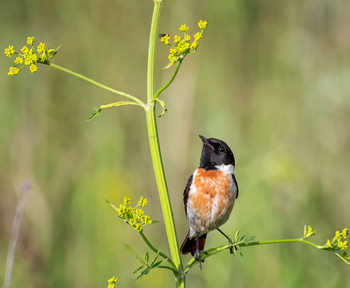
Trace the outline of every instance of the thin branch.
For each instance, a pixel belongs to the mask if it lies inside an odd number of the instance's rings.
[[[169,80],[163,87],[158,90],[156,94],[155,94],[153,99],[157,99],[162,92],[171,84],[176,76],[179,69],[181,65],[183,58],[182,60],[178,60],[180,61],[178,62],[172,76]]]
[[[169,263],[173,268],[168,267],[175,273],[175,272],[178,273],[177,268],[173,261],[165,254],[159,250],[154,247],[147,238],[142,231],[139,233],[147,245],[151,250],[157,254],[158,254],[168,261]]]
[[[50,63],[49,66],[60,70],[75,76],[84,80],[99,87],[104,89],[108,91],[125,97],[136,102],[137,103],[141,105],[139,106],[145,107],[145,104],[138,98],[134,96],[127,93],[116,90],[98,82],[87,77],[83,75],[72,71],[68,69],[53,63]]]
[[[239,247],[245,247],[261,245],[273,244],[294,243],[298,242],[307,244],[312,246],[318,249],[322,249],[321,246],[306,240],[303,236],[302,238],[290,239],[275,240],[267,241],[261,241],[243,242],[239,242],[234,244],[234,246]],[[208,253],[200,255],[202,260],[203,260],[207,258],[223,251],[224,250],[228,249],[232,246],[230,245],[225,245],[214,248],[212,248],[205,251]],[[183,274],[187,274],[190,269],[191,269],[197,260],[193,257],[188,263],[185,268],[183,272]],[[337,256],[341,257],[340,255]]]

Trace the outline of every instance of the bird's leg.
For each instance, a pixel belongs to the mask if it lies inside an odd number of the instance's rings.
[[[234,249],[238,250],[237,249],[237,248],[238,247],[234,246],[234,242],[222,231],[218,228],[217,229],[228,241],[231,246],[230,245],[230,249],[229,249],[231,254],[234,254]]]
[[[200,237],[199,233],[196,233],[196,251],[194,257],[197,260],[199,264],[200,270],[202,270],[202,262],[205,262],[203,261],[205,260],[202,261],[200,255],[201,252],[205,254],[207,254],[207,252],[203,250],[200,250],[199,247],[199,237]]]

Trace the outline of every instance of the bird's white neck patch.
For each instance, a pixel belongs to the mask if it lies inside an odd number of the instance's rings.
[[[230,164],[229,165],[221,164],[223,165],[219,165],[215,166],[217,169],[225,173],[229,174],[233,174],[234,168],[235,168],[234,165]]]

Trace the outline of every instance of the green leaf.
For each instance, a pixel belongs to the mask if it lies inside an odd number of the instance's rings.
[[[156,268],[161,265],[168,260],[166,259],[162,259],[164,260],[159,261],[151,266],[153,267],[151,268]]]
[[[118,212],[118,208],[112,203],[108,200],[106,198],[106,202],[117,212]]]
[[[55,51],[50,54],[51,58],[50,56],[50,59],[54,57],[58,52],[61,46],[60,44],[55,50]]]
[[[136,273],[144,267],[146,265],[143,265],[141,266],[134,271],[133,270],[134,275]]]
[[[131,247],[129,244],[124,244],[124,245],[135,257],[141,264],[146,265],[148,264],[144,261],[143,257],[142,257],[135,252]]]
[[[250,242],[254,240],[255,238],[255,236],[253,235],[252,235],[248,237],[247,235],[246,242]]]
[[[152,268],[150,267],[146,267],[148,268],[144,269],[136,279],[137,280],[145,275],[147,275],[150,271]]]
[[[157,254],[157,255],[153,261],[152,260],[151,266],[153,266],[153,265],[158,258],[159,256],[159,254]]]
[[[165,113],[168,112],[168,111],[165,106],[165,102],[162,100],[157,98],[157,99],[154,100],[158,102],[159,102],[159,103],[162,108],[162,113],[157,117],[161,117],[164,116]]]
[[[87,118],[86,117],[86,121],[90,121],[91,120],[95,117],[99,115],[101,111],[102,110],[98,108],[94,108],[95,111]]]
[[[158,267],[168,260],[166,259],[164,259],[160,261],[156,262],[158,258],[161,255],[157,254],[157,255],[153,260],[151,264],[147,264],[149,260],[149,254],[150,253],[146,252],[145,259],[146,264],[140,267],[136,270],[133,272],[135,273],[141,270],[143,267],[147,266],[140,274],[136,279],[137,280],[142,277],[146,275],[153,269]],[[134,255],[137,254],[131,250]],[[129,248],[131,249],[129,245]],[[124,245],[126,245],[125,243]]]
[[[110,108],[115,108],[115,107],[131,105],[141,106],[143,106],[139,104],[139,103],[131,101],[121,101],[117,102],[111,103],[103,105],[102,104],[99,108],[95,108],[95,112],[92,113],[86,120],[88,121],[92,119],[96,116],[99,115],[102,110]]]
[[[236,243],[239,242],[239,238],[240,230],[238,230],[235,235],[235,241]]]
[[[150,253],[146,252],[145,257],[145,262],[148,263],[149,261],[149,254]]]

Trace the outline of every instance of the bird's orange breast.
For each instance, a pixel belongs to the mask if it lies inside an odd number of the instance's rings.
[[[189,219],[193,226],[201,226],[200,230],[204,231],[205,230],[209,231],[215,229],[224,223],[228,219],[233,207],[236,194],[236,190],[234,190],[232,183],[232,177],[231,175],[220,170],[211,170],[199,169],[194,173],[193,182],[189,194],[189,206],[187,207],[189,216],[194,220]],[[191,216],[198,215],[195,217],[191,217]]]

